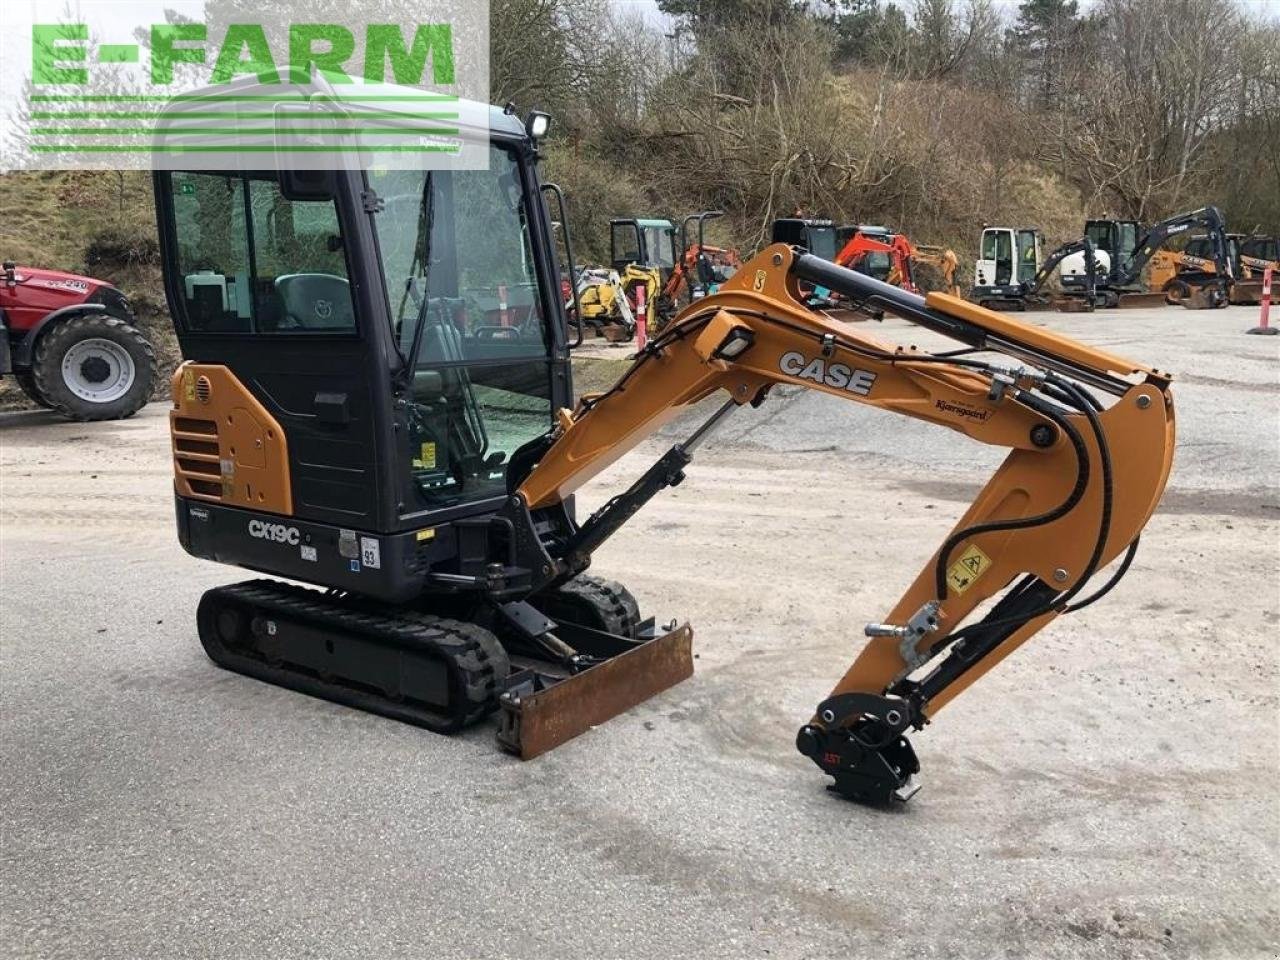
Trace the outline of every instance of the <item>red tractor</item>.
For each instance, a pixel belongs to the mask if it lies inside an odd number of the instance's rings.
[[[28,398],[71,419],[85,421],[131,417],[149,399],[156,376],[155,350],[137,328],[129,302],[118,289],[100,280],[49,270],[18,266],[6,260],[0,275],[0,375],[12,375]]]

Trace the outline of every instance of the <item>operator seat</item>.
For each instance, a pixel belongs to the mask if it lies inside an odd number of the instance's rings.
[[[331,331],[354,330],[355,322],[349,284],[345,278],[325,273],[296,273],[283,275],[275,279],[274,286],[284,306],[284,327]]]

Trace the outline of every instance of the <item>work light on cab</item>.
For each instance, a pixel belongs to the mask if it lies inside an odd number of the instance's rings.
[[[525,122],[526,131],[531,139],[536,141],[544,139],[549,131],[551,118],[549,114],[537,111],[531,111],[527,116]]]

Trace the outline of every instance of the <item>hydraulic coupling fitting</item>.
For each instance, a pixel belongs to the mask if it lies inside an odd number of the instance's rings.
[[[893,637],[899,639],[899,652],[906,666],[901,676],[908,674],[926,661],[927,657],[917,651],[918,642],[927,635],[936,631],[939,623],[938,616],[940,605],[938,601],[932,600],[923,605],[908,621],[906,625],[896,625],[883,623],[868,623],[864,629],[864,634],[869,637]]]

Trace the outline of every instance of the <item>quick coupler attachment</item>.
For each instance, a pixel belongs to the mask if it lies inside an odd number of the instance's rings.
[[[815,721],[802,727],[797,735],[796,746],[800,753],[811,758],[822,771],[835,779],[829,788],[847,799],[869,804],[884,805],[908,800],[920,789],[914,778],[920,768],[918,758],[903,732],[911,723],[911,711],[907,702],[866,694],[840,694],[832,697],[819,706]]]

